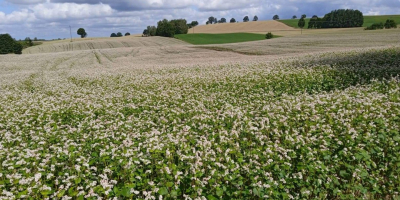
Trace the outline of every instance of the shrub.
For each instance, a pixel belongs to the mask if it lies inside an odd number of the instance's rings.
[[[375,23],[370,26],[365,28],[365,30],[372,30],[383,29],[384,28],[384,24],[382,23]]]
[[[397,28],[397,23],[393,20],[387,19],[386,24],[385,22],[384,26],[386,29]]]
[[[273,38],[273,34],[270,32],[269,31],[266,35],[266,39],[272,39]]]
[[[13,49],[13,53],[18,54],[22,54],[23,47],[22,44],[15,42],[14,41]]]

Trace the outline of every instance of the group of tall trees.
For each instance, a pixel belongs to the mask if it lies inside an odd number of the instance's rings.
[[[23,48],[22,44],[18,42],[14,39],[8,34],[0,34],[0,54],[10,54],[8,53],[22,54],[22,50]]]
[[[319,28],[343,28],[358,27],[362,27],[364,20],[363,14],[362,12],[358,10],[348,9],[340,9],[338,10],[334,10],[327,14],[322,18],[317,17],[319,16],[314,15],[310,20],[308,26],[309,29],[314,28],[318,29]]]
[[[227,22],[226,18],[222,18],[219,20],[216,18],[212,16],[210,17],[209,17],[207,22],[205,23],[208,24],[212,24],[223,23],[227,23]],[[243,18],[243,22],[247,22],[251,20],[250,19],[248,16],[246,16]],[[231,18],[229,22],[231,23],[235,23],[237,22],[235,18]],[[258,17],[256,16],[254,16],[253,19],[253,21],[258,21]]]
[[[148,26],[143,32],[143,36],[157,36],[170,37],[174,37],[175,34],[187,34],[188,32],[189,27],[193,27],[198,25],[198,21],[193,21],[192,23],[188,24],[186,19],[177,19],[169,20],[166,19],[162,20],[157,23],[157,27],[153,26]]]
[[[112,37],[123,37],[123,34],[120,32],[116,33],[113,33],[109,36]],[[124,36],[128,36],[131,34],[128,32],[124,34],[126,35]]]
[[[148,28],[144,29],[143,34],[143,36],[156,36],[156,34],[157,28],[154,26],[148,26],[146,27]]]

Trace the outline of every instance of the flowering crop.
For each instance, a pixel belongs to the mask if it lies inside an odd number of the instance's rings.
[[[135,68],[122,73],[116,68],[97,67],[101,64],[89,51],[82,56],[90,56],[92,64],[82,65],[80,69],[56,68],[62,59],[43,61],[43,66],[32,69],[24,69],[15,73],[5,70],[1,72],[0,91],[0,199],[114,199],[257,199],[261,198],[282,199],[314,199],[395,198],[400,190],[400,86],[400,47],[325,54],[270,62],[261,62],[212,66]],[[111,56],[103,62],[114,62]]]

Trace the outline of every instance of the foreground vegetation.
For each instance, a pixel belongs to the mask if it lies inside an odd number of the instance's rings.
[[[12,199],[25,197],[29,199],[60,198],[92,199],[120,197],[126,199],[179,198],[206,199],[254,199],[261,198],[284,199],[356,199],[368,198],[379,199],[395,197],[400,189],[400,148],[399,144],[400,106],[400,48],[384,49],[325,54],[268,63],[263,62],[238,65],[153,68],[140,68],[131,73],[116,75],[104,67],[104,73],[99,76],[99,67],[90,68],[83,64],[74,75],[60,69],[56,75],[46,76],[51,71],[43,71],[26,76],[32,68],[28,68],[10,82],[0,79],[0,181],[0,198]]]
[[[261,34],[245,33],[227,33],[225,34],[185,34],[175,35],[175,38],[182,40],[191,44],[199,45],[212,44],[220,44],[233,43],[242,42],[253,41],[262,40],[266,39],[266,36]],[[278,36],[273,36],[276,37],[280,37]]]

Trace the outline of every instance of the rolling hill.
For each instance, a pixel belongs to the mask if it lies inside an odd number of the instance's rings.
[[[69,39],[65,40],[60,40],[48,42],[45,42],[41,45],[31,47],[23,50],[23,54],[42,53],[62,52],[69,51],[85,50],[100,49],[121,48],[130,47],[153,47],[166,46],[185,45],[189,44],[185,42],[177,39],[172,38],[158,37],[145,37],[129,36],[124,37],[116,38],[93,38],[75,39],[71,43]]]
[[[293,30],[294,28],[287,25],[278,21],[271,20],[269,21],[244,22],[234,23],[227,23],[217,24],[203,25],[197,26],[194,28],[189,29],[189,34],[198,33],[237,33],[241,32],[254,33],[263,33],[275,31],[284,31]]]

